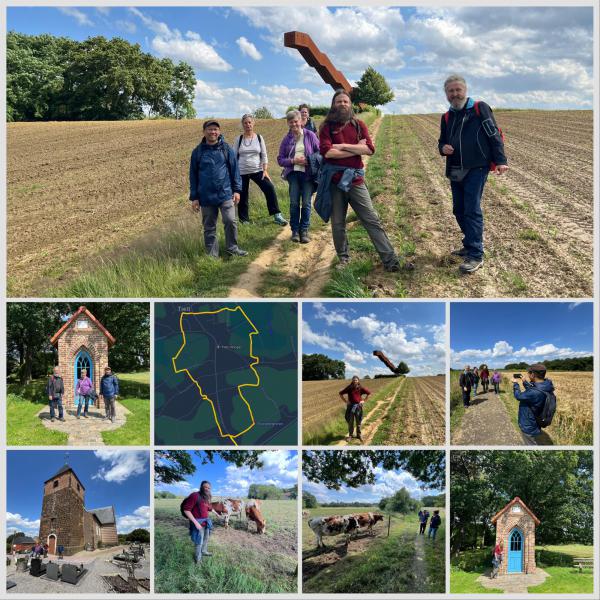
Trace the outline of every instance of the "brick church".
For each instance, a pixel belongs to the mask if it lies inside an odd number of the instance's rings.
[[[71,467],[66,463],[58,472],[44,482],[44,490],[39,535],[40,543],[49,545],[49,554],[56,554],[57,547],[63,545],[65,555],[71,555],[86,548],[91,550],[101,547],[117,545],[118,539],[114,506],[92,509],[85,509],[85,487]]]
[[[66,409],[77,405],[78,400],[75,396],[76,381],[81,377],[81,372],[84,368],[94,385],[94,390],[99,391],[99,385],[104,369],[108,364],[108,349],[114,345],[116,340],[85,306],[80,306],[76,311],[51,338],[51,344],[57,348],[58,358],[58,366],[60,366],[65,390],[63,400]]]

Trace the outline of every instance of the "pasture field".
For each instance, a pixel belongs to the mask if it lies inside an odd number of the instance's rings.
[[[439,445],[445,442],[445,375],[437,376],[384,378],[362,381],[373,394],[364,404],[362,430],[363,443],[367,445]],[[305,444],[313,445],[340,444],[358,445],[358,439],[346,443],[347,427],[344,417],[345,408],[337,393],[351,381],[303,381],[303,439]]]
[[[415,265],[415,269],[395,274],[385,274],[361,227],[350,230],[349,241],[354,261],[340,273],[334,273],[325,291],[327,296],[468,297],[592,297],[593,290],[593,111],[496,110],[495,116],[506,137],[505,143],[510,169],[504,177],[489,176],[483,199],[485,251],[485,266],[468,277],[468,285],[458,271],[458,262],[448,254],[460,244],[461,234],[453,216],[450,187],[444,173],[444,160],[438,153],[440,114],[386,116],[379,131],[376,154],[370,159],[366,182],[394,246]],[[526,265],[537,262],[544,265],[543,270],[528,269]]]
[[[303,516],[302,533],[303,562],[302,567],[302,592],[307,593],[417,593],[421,592],[438,593],[445,591],[445,511],[441,508],[442,523],[435,542],[418,535],[418,519],[416,514],[406,515],[392,512],[390,534],[387,538],[388,516],[374,526],[374,537],[362,531],[351,540],[346,548],[343,535],[322,538],[327,548],[316,549],[316,537],[308,525],[308,520],[313,517],[350,514],[362,512],[380,512],[377,506],[358,507],[320,507],[309,510],[310,516]]]
[[[155,589],[157,593],[297,593],[297,504],[295,500],[262,500],[262,512],[267,522],[265,535],[257,535],[255,523],[251,523],[247,532],[245,515],[241,520],[231,517],[229,529],[224,528],[220,519],[211,513],[214,528],[207,548],[214,555],[206,558],[197,566],[193,560],[193,546],[189,538],[187,520],[180,515],[181,498],[169,499],[155,498]]]
[[[519,445],[523,443],[520,437],[518,422],[518,402],[513,396],[511,379],[513,371],[501,372],[502,376],[499,399],[494,398],[493,392],[486,395],[471,396],[472,405],[466,412],[462,405],[462,398],[458,381],[460,371],[451,371],[450,379],[451,391],[451,431],[453,443],[464,444],[474,443],[496,445],[505,433],[504,443],[508,443],[510,437],[511,444]],[[544,444],[559,445],[593,445],[593,372],[576,371],[568,372],[548,371],[547,376],[554,382],[557,401],[557,408],[552,424],[544,430]],[[496,441],[486,438],[485,425],[498,436]]]
[[[528,587],[528,593],[580,594],[593,594],[593,569],[585,569],[580,573],[577,567],[573,567],[573,558],[593,557],[593,546],[578,544],[567,544],[563,545],[536,545],[536,565],[548,573],[549,577],[542,584]],[[477,594],[504,593],[499,589],[491,589],[483,587],[477,579],[484,573],[489,573],[491,569],[491,559],[493,547],[462,551],[451,558],[450,581],[450,593],[464,593]]]

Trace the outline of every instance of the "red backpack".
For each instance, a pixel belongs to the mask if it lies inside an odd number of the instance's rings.
[[[474,104],[474,109],[478,117],[481,118],[481,115],[479,107],[480,100],[476,100]],[[500,135],[502,141],[504,144],[505,138],[504,134],[501,128],[497,126],[498,131]],[[444,118],[446,125],[448,124],[450,111],[448,111],[444,114]],[[491,162],[489,168],[490,171],[495,171],[497,165],[493,162]]]

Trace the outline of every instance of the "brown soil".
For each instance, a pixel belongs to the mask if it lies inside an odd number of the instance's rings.
[[[297,297],[319,297],[324,286],[329,279],[331,265],[336,255],[331,236],[330,226],[328,224],[316,230],[310,231],[311,240],[309,244],[298,244],[291,250],[286,252],[283,246],[283,242],[289,239],[291,234],[288,226],[277,236],[275,243],[260,254],[249,266],[247,270],[238,280],[229,291],[229,297],[259,297],[264,274],[274,265],[282,271],[281,277],[300,280],[300,288],[293,294]],[[375,141],[382,119],[378,118],[370,127],[371,138]],[[363,157],[363,163],[367,166],[369,157]],[[319,219],[318,215],[313,212],[313,217]]]

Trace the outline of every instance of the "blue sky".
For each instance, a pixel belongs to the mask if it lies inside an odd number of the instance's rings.
[[[443,303],[427,302],[360,302],[352,303],[303,303],[302,354],[320,353],[345,362],[347,379],[355,375],[391,374],[389,370],[372,352],[380,349],[395,365],[402,359],[411,369],[409,375],[433,375],[445,372],[445,307]]]
[[[127,533],[136,528],[149,528],[150,522],[149,491],[150,487],[149,464],[149,451],[103,449],[95,451],[69,451],[67,461],[85,487],[85,507],[91,509],[114,505],[117,518],[117,532]],[[38,536],[43,494],[43,483],[57,472],[65,463],[66,455],[65,451],[9,450],[7,454],[7,532],[22,531],[31,536]]]
[[[490,367],[504,367],[507,363],[524,361],[529,363],[568,357],[589,356],[593,354],[593,304],[589,302],[542,302],[528,303],[520,302],[484,303],[451,303],[450,332],[450,342],[452,351],[451,368],[462,368],[465,364],[486,362]]]
[[[250,469],[246,467],[238,467],[216,456],[214,463],[202,464],[201,458],[192,452],[189,452],[197,471],[180,483],[167,485],[157,484],[154,488],[159,491],[169,491],[179,496],[187,495],[198,490],[201,481],[206,480],[211,482],[213,496],[220,497],[247,498],[248,491],[250,484],[271,484],[281,488],[289,488],[297,484],[297,451],[267,451],[262,454],[263,467],[259,469]]]
[[[336,7],[291,5],[271,7],[14,7],[8,8],[7,29],[30,34],[51,33],[81,40],[91,36],[121,37],[141,45],[145,52],[191,63],[197,76],[195,105],[199,116],[235,117],[265,104],[277,116],[281,116],[287,106],[303,101],[313,104],[329,104],[332,91],[304,61],[296,50],[283,48],[283,32],[291,30],[306,31],[353,85],[369,64],[385,75],[397,98],[385,107],[384,112],[405,113],[441,112],[447,109],[441,85],[451,71],[465,74],[471,94],[497,107],[529,108],[592,108],[593,92],[592,54],[593,50],[592,7],[399,7]]]
[[[328,490],[324,484],[309,482],[304,475],[302,489],[314,495],[319,502],[335,502],[339,501],[377,503],[381,498],[391,496],[403,487],[407,489],[413,498],[420,498],[426,495],[433,495],[444,492],[443,489],[424,488],[409,472],[401,469],[389,470],[387,471],[378,466],[374,469],[375,483],[352,488],[342,485],[340,490]]]

